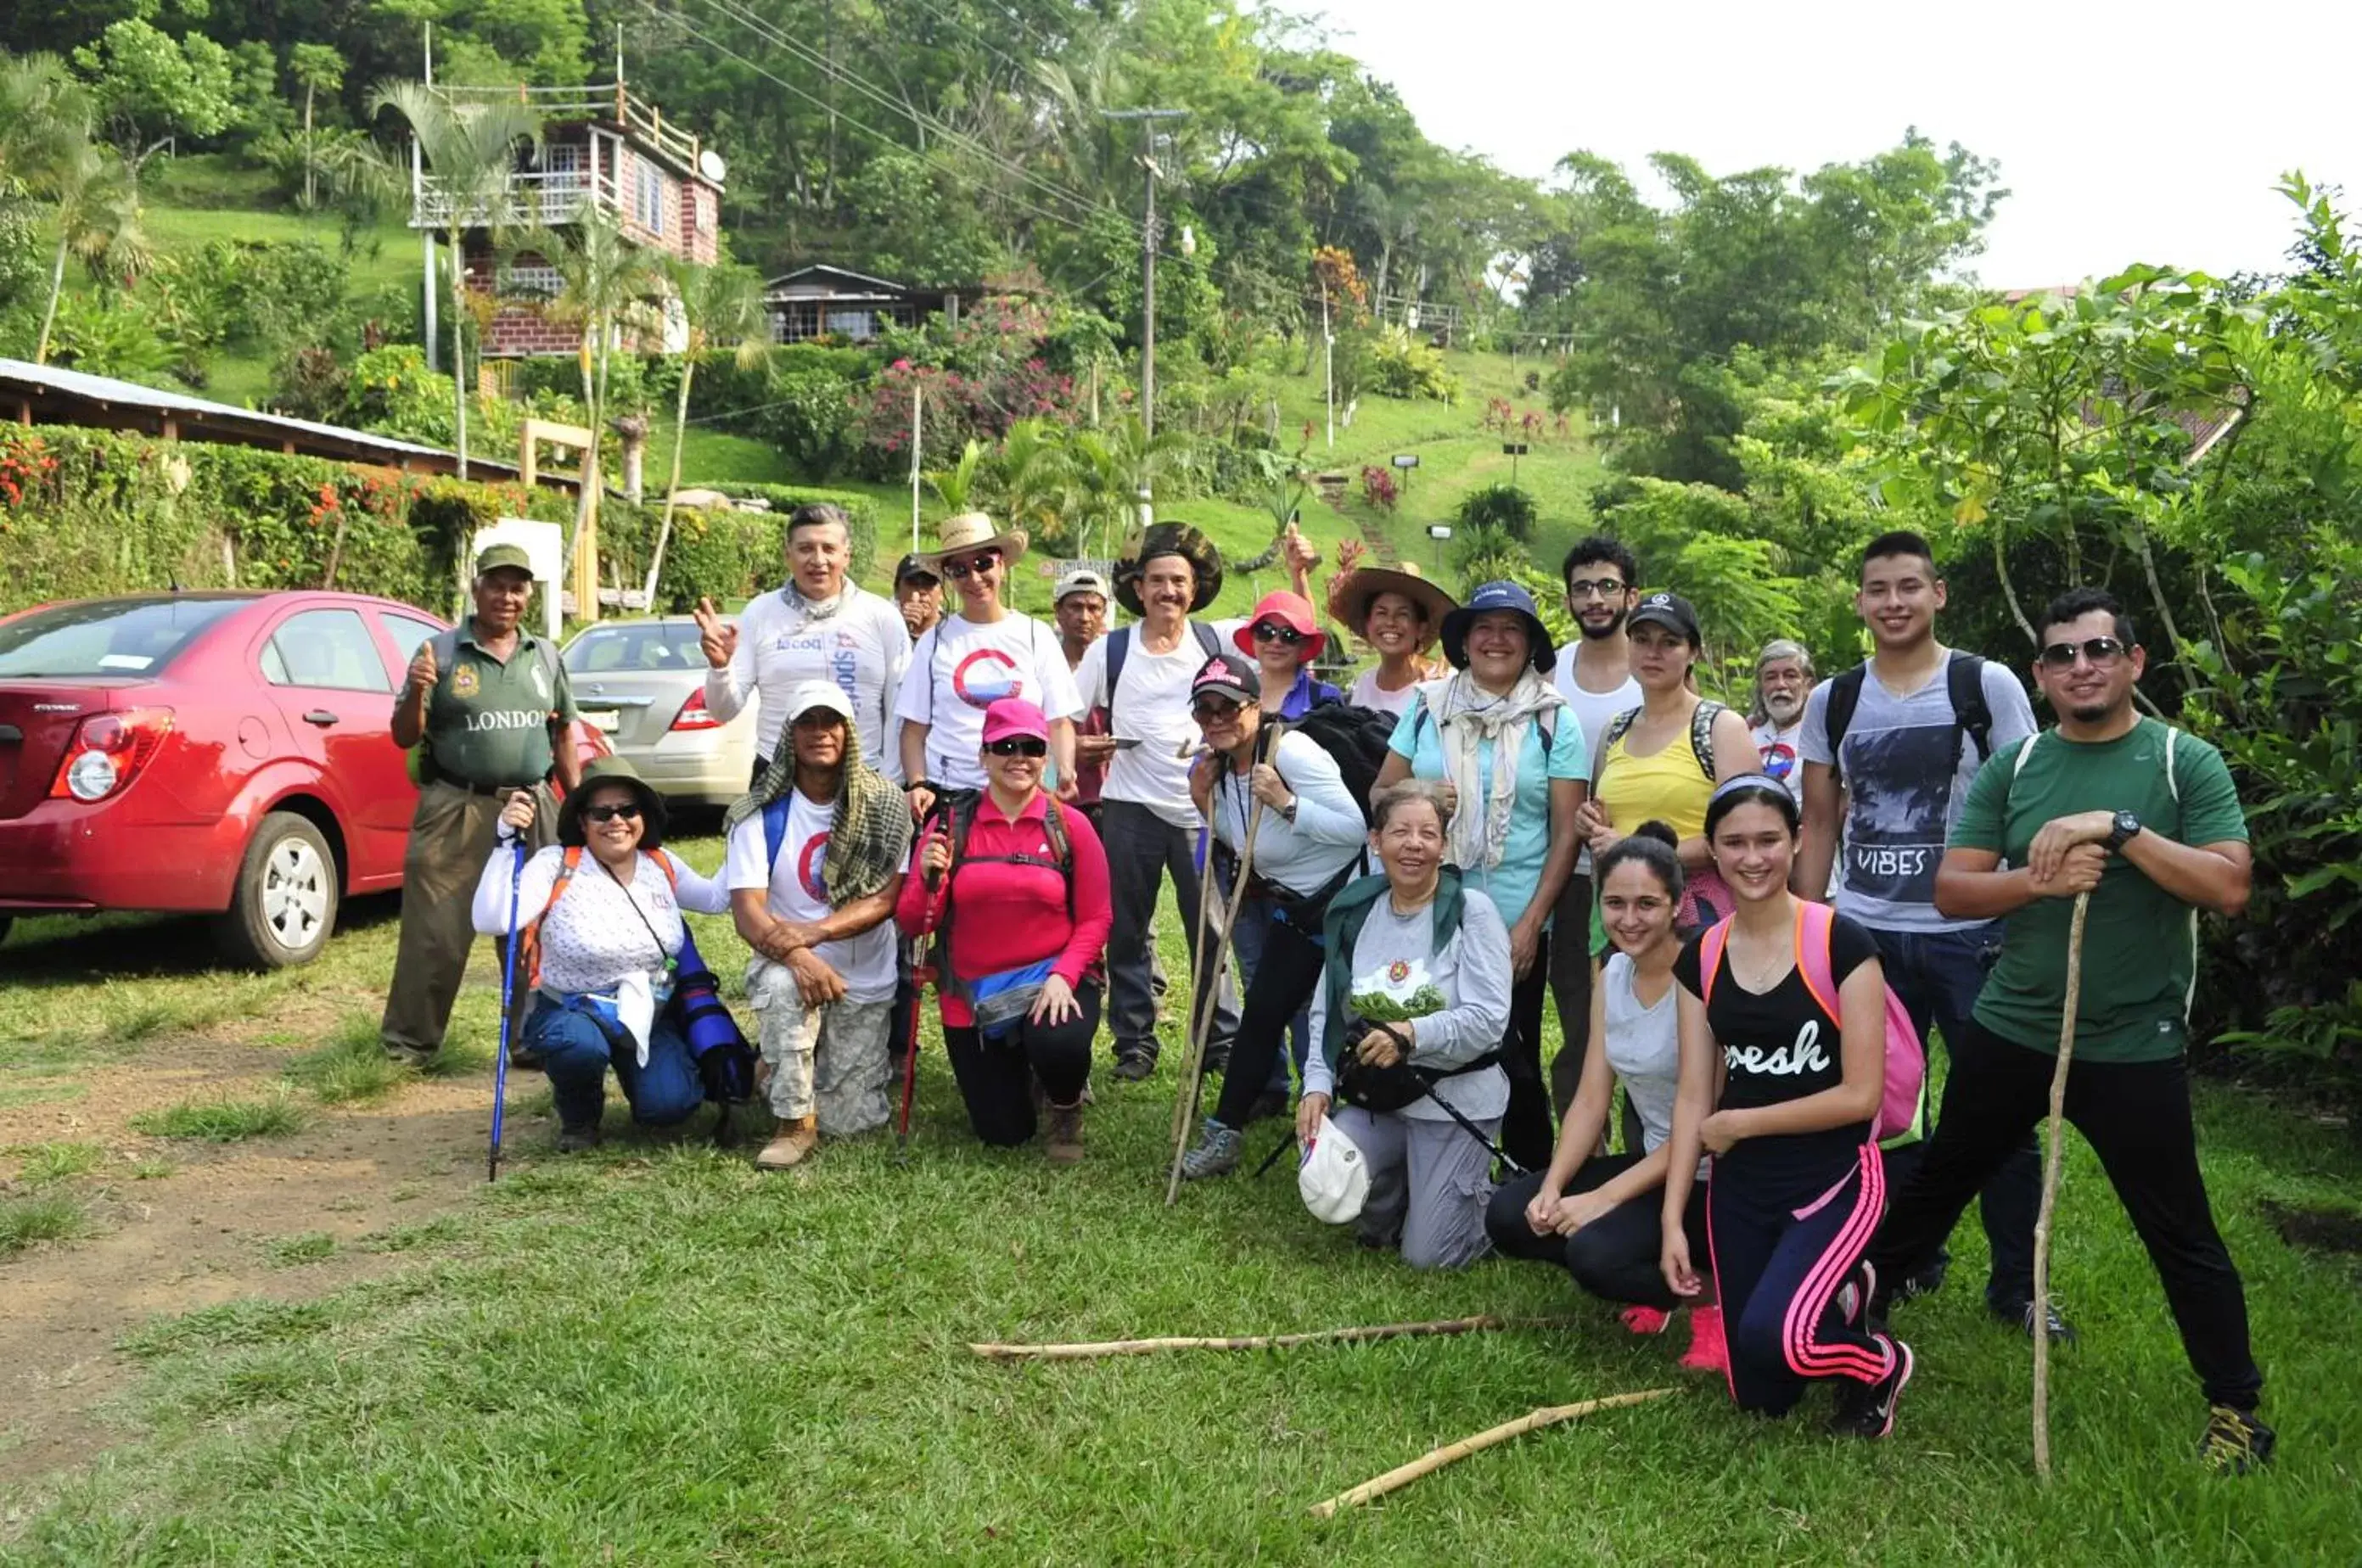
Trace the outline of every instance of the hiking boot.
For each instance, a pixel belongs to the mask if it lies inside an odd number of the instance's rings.
[[[1728,1370],[1728,1359],[1723,1316],[1717,1304],[1693,1309],[1690,1312],[1691,1340],[1678,1365],[1684,1369],[1727,1375]]]
[[[1063,1165],[1076,1164],[1082,1159],[1084,1152],[1081,1129],[1082,1106],[1079,1101],[1071,1106],[1052,1105],[1047,1106],[1044,1136],[1044,1155],[1050,1163]]]
[[[381,1044],[386,1058],[398,1065],[424,1071],[436,1060],[437,1052],[429,1048],[388,1041]]]
[[[1885,1334],[1878,1336],[1888,1351],[1888,1370],[1879,1381],[1869,1385],[1849,1382],[1839,1387],[1838,1409],[1827,1428],[1832,1435],[1882,1439],[1893,1431],[1899,1396],[1914,1373],[1914,1356],[1906,1343]]]
[[[776,1134],[756,1157],[756,1167],[766,1169],[786,1169],[798,1165],[812,1153],[819,1140],[814,1117],[809,1116],[782,1121]]]
[[[1238,1167],[1242,1155],[1242,1133],[1209,1116],[1204,1124],[1199,1143],[1185,1154],[1180,1168],[1185,1179],[1194,1180],[1228,1174]]]
[[[1290,1102],[1288,1091],[1284,1089],[1265,1089],[1255,1100],[1250,1109],[1248,1119],[1249,1123],[1286,1115],[1289,1113]]]
[[[2036,1331],[2036,1306],[2029,1297],[2013,1301],[1988,1302],[1988,1310],[1994,1321],[2020,1329],[2030,1341]],[[2063,1318],[2053,1304],[2046,1303],[2041,1313],[2044,1330],[2054,1345],[2074,1344],[2079,1337],[2077,1332]]]
[[[2208,1423],[2199,1447],[2199,1456],[2202,1464],[2220,1475],[2243,1475],[2270,1462],[2276,1444],[2275,1430],[2258,1420],[2252,1411],[2244,1411],[2229,1405],[2212,1405]]]
[[[596,1122],[562,1125],[556,1141],[556,1151],[560,1154],[570,1154],[585,1152],[597,1146],[600,1140],[600,1128]]]
[[[1148,1050],[1135,1049],[1119,1051],[1113,1071],[1116,1078],[1122,1081],[1136,1082],[1144,1080],[1153,1076],[1156,1067],[1156,1057]]]

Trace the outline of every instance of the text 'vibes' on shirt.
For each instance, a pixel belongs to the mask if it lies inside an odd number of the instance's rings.
[[[799,791],[789,794],[787,829],[777,861],[770,862],[766,822],[759,812],[730,830],[723,878],[730,891],[765,890],[767,908],[775,917],[803,924],[826,919],[832,913],[824,881],[826,852],[833,819],[833,806],[811,801]],[[817,946],[813,952],[836,970],[846,985],[847,999],[857,1003],[890,1000],[898,982],[893,925],[889,918],[857,936]]]
[[[1860,701],[1843,736],[1843,757],[1836,760],[1846,801],[1841,840],[1841,913],[1878,929],[1932,931],[1960,929],[1981,922],[1947,918],[1934,908],[1934,881],[1951,827],[1958,821],[1982,760],[1972,739],[1959,731],[1941,665],[1925,684],[1905,696],[1892,693],[1871,670],[1861,683]],[[1992,719],[1989,743],[1996,753],[2035,731],[2033,711],[2022,686],[2004,666],[1988,661],[1981,671],[1983,693]],[[1827,702],[1834,682],[1823,682],[1811,692],[1797,740],[1802,762],[1828,765]]]
[[[955,788],[982,787],[985,777],[979,758],[984,712],[995,701],[1014,697],[1032,702],[1052,720],[1078,718],[1083,707],[1055,630],[1031,617],[1011,612],[995,622],[978,624],[957,615],[947,617],[920,638],[904,675],[896,710],[902,720],[931,726],[925,754],[929,777],[934,783]]]

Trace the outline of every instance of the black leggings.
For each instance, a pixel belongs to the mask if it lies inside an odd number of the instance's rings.
[[[1501,1047],[1502,1065],[1509,1080],[1510,1095],[1500,1133],[1502,1151],[1528,1171],[1545,1170],[1555,1146],[1549,1091],[1540,1058],[1543,1008],[1549,988],[1552,933],[1546,930],[1540,935],[1533,961],[1526,975],[1512,986],[1508,1033]]]
[[[2253,1409],[2263,1380],[2252,1356],[2242,1281],[2213,1222],[2198,1161],[2186,1067],[2180,1057],[2136,1064],[2073,1059],[2066,1086],[2064,1114],[2092,1147],[2159,1276],[2184,1348],[2210,1402]],[[1951,1044],[1951,1064],[1936,1130],[1918,1166],[1897,1190],[1870,1253],[1882,1286],[1905,1277],[1935,1255],[1964,1210],[2046,1115],[2056,1056],[2003,1039],[1972,1020]]]
[[[1286,1041],[1289,1022],[1314,994],[1324,960],[1324,948],[1286,919],[1274,918],[1266,925],[1262,953],[1242,1004],[1240,1025],[1213,1115],[1233,1130],[1245,1126],[1254,1102],[1269,1083]]]
[[[1100,1017],[1101,993],[1098,983],[1087,981],[1075,989],[1079,1015],[1052,1027],[1021,1021],[1010,1036],[986,1043],[976,1027],[945,1026],[945,1046],[975,1132],[983,1143],[999,1146],[1019,1146],[1032,1137],[1037,1125],[1031,1086],[1036,1078],[1052,1105],[1072,1105],[1079,1100],[1088,1079],[1091,1043]]]
[[[1535,1235],[1523,1212],[1541,1185],[1542,1172],[1513,1179],[1495,1192],[1485,1215],[1486,1229],[1496,1250],[1506,1255],[1563,1266],[1582,1290],[1604,1299],[1671,1310],[1682,1302],[1665,1283],[1660,1265],[1662,1246],[1661,1187],[1621,1203],[1570,1235]],[[1564,1190],[1567,1195],[1594,1190],[1640,1163],[1639,1154],[1596,1155],[1579,1168]],[[1694,1260],[1706,1257],[1705,1182],[1694,1183],[1683,1218]]]

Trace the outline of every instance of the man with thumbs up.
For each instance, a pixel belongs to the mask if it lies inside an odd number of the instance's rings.
[[[900,783],[892,708],[912,646],[897,605],[849,581],[850,539],[846,514],[832,503],[799,506],[788,518],[786,546],[789,582],[749,601],[734,626],[723,620],[710,600],[701,599],[694,614],[710,669],[704,685],[706,707],[724,723],[743,709],[751,692],[767,695],[759,710],[755,778],[760,778],[780,740],[789,717],[781,710],[789,694],[807,681],[822,680],[839,687],[851,704],[864,757]]]

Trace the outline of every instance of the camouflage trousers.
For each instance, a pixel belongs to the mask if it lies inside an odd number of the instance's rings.
[[[760,1054],[769,1069],[767,1093],[772,1112],[785,1120],[815,1115],[818,1130],[828,1136],[845,1136],[884,1126],[890,1117],[889,1092],[890,997],[871,1003],[843,1000],[818,1007],[807,1006],[799,992],[791,970],[757,955],[749,961],[745,976],[747,994],[758,1016]]]

